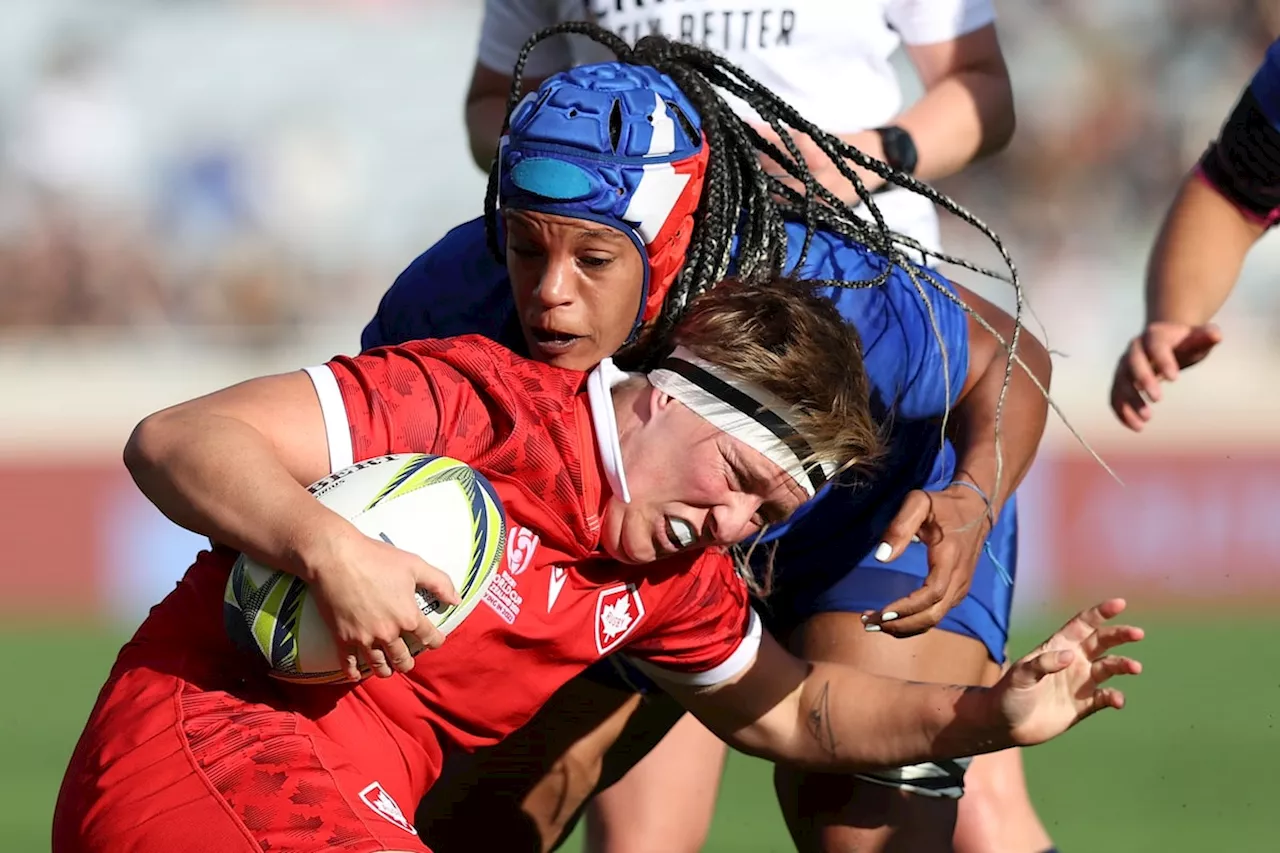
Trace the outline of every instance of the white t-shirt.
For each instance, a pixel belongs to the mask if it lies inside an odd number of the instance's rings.
[[[478,57],[481,65],[509,74],[524,42],[538,29],[567,20],[592,20],[632,43],[650,32],[705,46],[725,56],[827,132],[846,134],[887,124],[902,110],[902,93],[890,58],[901,43],[926,44],[949,41],[992,23],[995,15],[992,0],[651,0],[486,0]],[[878,195],[876,201],[891,227],[935,248],[939,246],[937,215],[930,201],[903,189]],[[541,42],[530,55],[525,74],[541,78],[574,65],[613,59],[609,50],[585,38],[562,37]],[[738,113],[750,113],[745,104],[729,99]]]

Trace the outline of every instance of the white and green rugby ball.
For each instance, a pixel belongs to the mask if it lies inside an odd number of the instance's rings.
[[[447,635],[469,615],[494,577],[505,550],[505,523],[502,505],[492,485],[478,472],[458,460],[424,454],[398,454],[367,460],[337,472],[312,485],[308,490],[328,507],[352,522],[360,531],[416,555],[450,577],[460,597],[460,604],[441,608],[429,593],[418,591],[417,604],[440,631]],[[232,570],[223,596],[226,628],[239,646],[257,651],[267,659],[273,676],[288,681],[322,683],[343,680],[341,654],[306,585],[294,575],[271,569],[241,554]],[[422,649],[415,639],[406,637],[414,654]]]

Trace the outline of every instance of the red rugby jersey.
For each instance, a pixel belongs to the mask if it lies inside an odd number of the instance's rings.
[[[333,469],[389,453],[422,452],[453,457],[471,464],[492,482],[504,504],[509,528],[506,560],[484,600],[439,650],[423,653],[408,676],[368,680],[360,687],[399,724],[412,731],[425,722],[467,748],[493,743],[520,726],[566,681],[600,658],[620,650],[684,683],[713,684],[735,675],[753,659],[760,637],[759,621],[750,608],[745,587],[726,554],[716,549],[643,566],[622,565],[598,552],[602,508],[608,496],[589,409],[586,374],[527,360],[484,338],[470,336],[373,350],[355,358],[342,357],[309,371],[324,411]]]

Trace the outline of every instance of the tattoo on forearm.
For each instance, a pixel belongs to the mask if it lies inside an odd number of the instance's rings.
[[[824,682],[816,700],[808,711],[808,726],[810,733],[824,750],[834,758],[837,754],[837,743],[830,717],[829,708],[829,682]]]

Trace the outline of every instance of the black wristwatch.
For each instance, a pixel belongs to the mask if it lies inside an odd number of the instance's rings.
[[[914,142],[909,132],[898,126],[897,125],[875,128],[881,139],[884,152],[884,161],[893,168],[908,175],[914,174],[918,161],[918,153]]]

